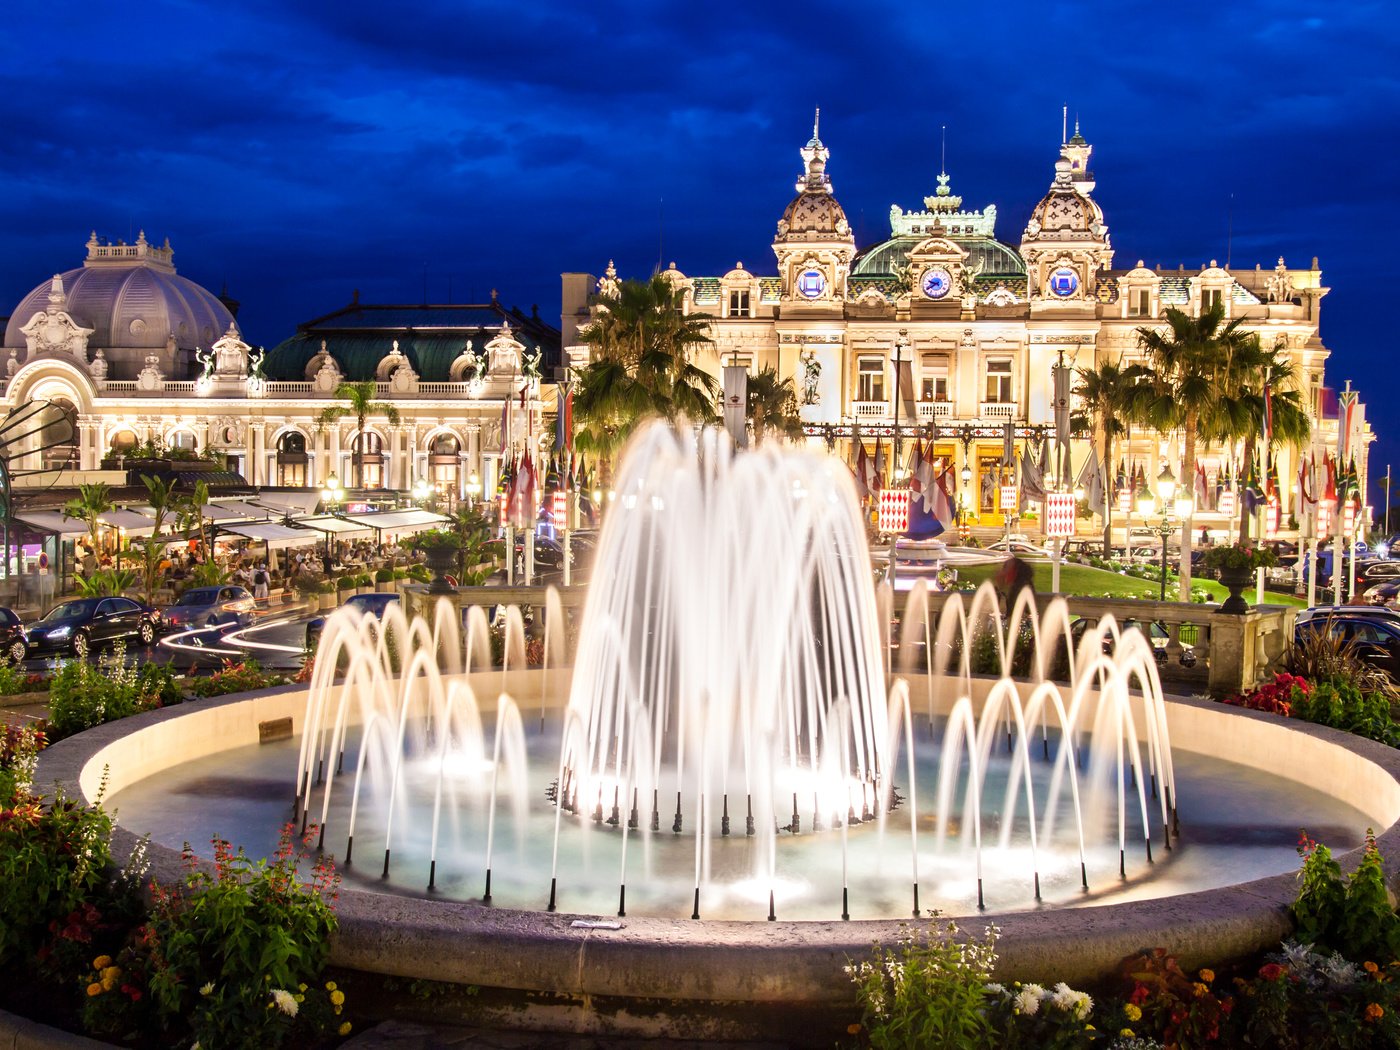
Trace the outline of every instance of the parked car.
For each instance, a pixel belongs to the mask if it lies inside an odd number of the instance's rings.
[[[341,609],[353,608],[363,615],[371,616],[377,619],[382,619],[390,605],[398,603],[400,599],[399,593],[385,592],[376,592],[352,596],[340,606]],[[320,616],[312,619],[307,623],[305,639],[305,649],[314,652],[328,617]]]
[[[561,540],[536,535],[534,545],[534,569],[537,576],[546,576],[551,583],[555,576],[562,578],[564,560]],[[577,542],[577,537],[570,537],[571,582],[585,582],[595,548],[590,541]],[[517,573],[522,573],[525,561],[525,551],[523,539],[517,536],[515,547],[515,564]]]
[[[1307,623],[1340,617],[1367,618],[1393,623],[1400,627],[1400,608],[1380,605],[1333,605],[1329,606],[1315,606],[1299,611],[1295,620],[1295,630]]]
[[[1359,616],[1349,607],[1325,618],[1313,618],[1295,626],[1295,641],[1302,641],[1310,632],[1325,631],[1345,644],[1352,644],[1360,659],[1384,671],[1394,680],[1400,681],[1400,620],[1363,614]]]
[[[999,540],[987,546],[986,550],[995,553],[1006,553],[1015,555],[1039,558],[1049,558],[1053,555],[1050,550],[1024,540],[1013,538],[1009,540]]]
[[[1146,624],[1148,638],[1153,650],[1154,660],[1160,666],[1165,666],[1168,659],[1167,651],[1170,635],[1165,625],[1157,621],[1152,621]],[[1085,633],[1097,622],[1085,617],[1077,617],[1070,624],[1070,635],[1076,651]],[[1188,668],[1194,667],[1197,662],[1197,656],[1192,645],[1182,642],[1179,661],[1182,666]],[[1143,631],[1144,625],[1139,621],[1129,618],[1119,621],[1120,634],[1132,630]],[[1113,644],[1110,636],[1103,641],[1104,653],[1111,653]]]
[[[15,664],[21,663],[27,655],[28,642],[25,628],[21,620],[13,610],[0,606],[0,658],[6,659]]]
[[[1064,550],[1065,556],[1102,556],[1104,548],[1101,541],[1078,539],[1070,539],[1065,542]]]
[[[94,648],[116,640],[134,637],[143,645],[148,645],[155,639],[161,616],[155,609],[127,597],[106,597],[102,598],[81,598],[64,601],[27,629],[28,653],[35,654],[66,652],[83,657]]]
[[[223,585],[191,588],[183,593],[175,603],[163,610],[164,623],[172,630],[187,630],[217,625],[231,625],[246,626],[252,623],[254,618],[255,601],[251,593],[241,586]]]
[[[1364,600],[1373,605],[1386,606],[1395,604],[1397,597],[1400,593],[1400,578],[1372,584],[1364,589],[1363,596]]]

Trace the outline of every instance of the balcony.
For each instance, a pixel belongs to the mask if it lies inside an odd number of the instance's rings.
[[[858,419],[878,419],[891,417],[889,401],[853,401],[853,415]]]
[[[979,413],[980,418],[1002,421],[1008,421],[1015,420],[1017,416],[1017,404],[1013,402],[984,402],[980,402]]]
[[[919,401],[917,405],[918,419],[922,422],[934,420],[947,420],[952,418],[953,404],[948,401]]]

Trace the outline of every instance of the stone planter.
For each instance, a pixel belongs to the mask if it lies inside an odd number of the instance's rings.
[[[445,579],[445,575],[456,571],[458,551],[453,545],[425,548],[426,563],[434,575],[429,587],[429,592],[435,594],[448,594],[453,592],[452,585]]]
[[[1247,568],[1221,568],[1219,582],[1228,589],[1229,595],[1220,607],[1220,612],[1231,614],[1244,614],[1249,611],[1249,607],[1243,596],[1243,592],[1253,580],[1255,575],[1254,570]]]
[[[395,582],[393,580],[376,582],[374,589],[376,593],[394,593],[396,590]]]
[[[337,592],[338,598],[338,603],[342,604],[358,593],[357,589],[353,588],[349,589],[342,589]]]

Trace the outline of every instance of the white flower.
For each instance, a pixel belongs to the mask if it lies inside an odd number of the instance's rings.
[[[983,990],[990,995],[1003,995],[1006,991],[1005,987],[999,983],[993,982],[985,985]]]
[[[296,1017],[298,1010],[298,1005],[293,995],[288,991],[281,989],[273,989],[271,993],[274,1004],[285,1014],[290,1017]]]
[[[1033,985],[1028,985],[1017,994],[1014,1000],[1015,1009],[1019,1009],[1021,1013],[1027,1016],[1033,1016],[1038,1012],[1040,1004],[1040,989]]]
[[[212,994],[214,989],[214,986],[212,982],[208,982],[199,989],[199,994],[206,997]]]

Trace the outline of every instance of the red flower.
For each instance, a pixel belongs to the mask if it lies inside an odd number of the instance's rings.
[[[1285,971],[1283,967],[1277,963],[1268,963],[1260,967],[1259,976],[1266,981],[1275,981],[1282,977]]]

